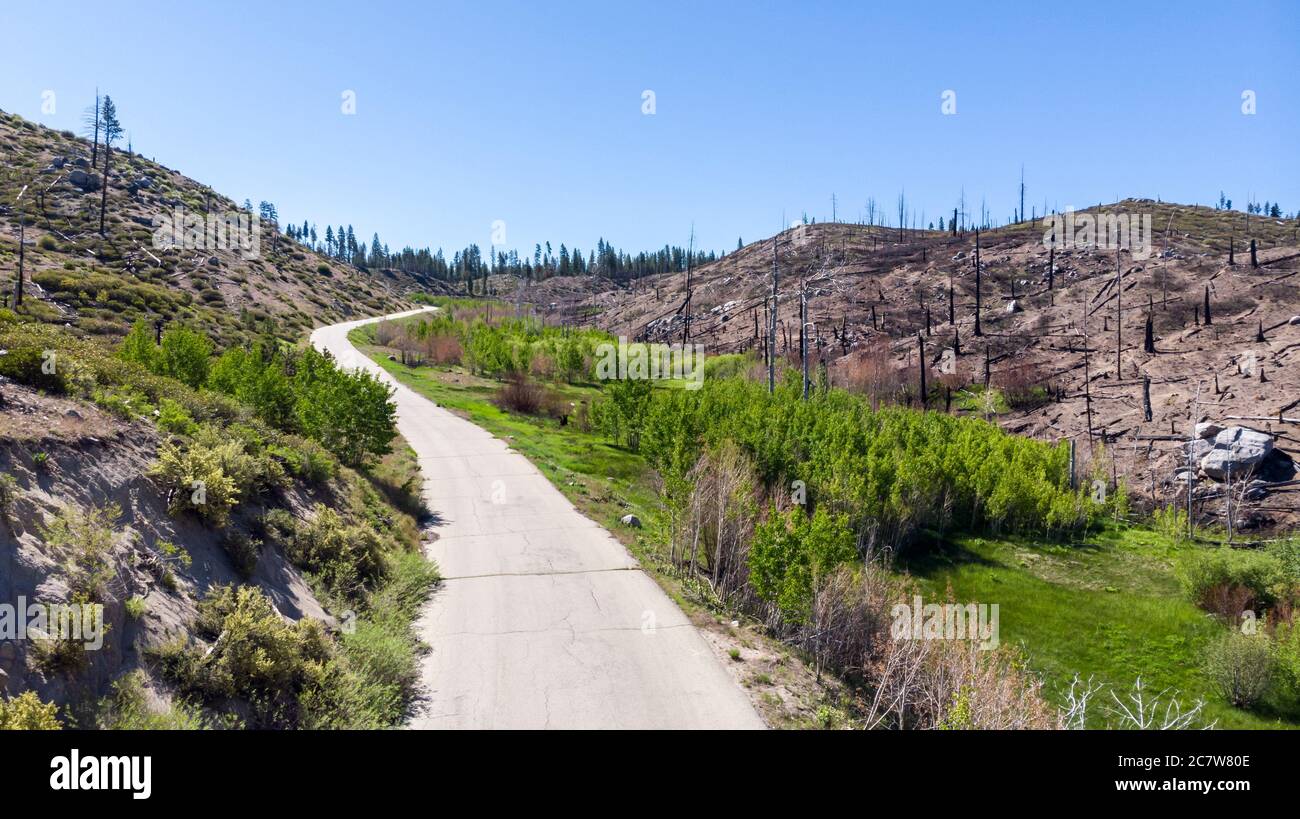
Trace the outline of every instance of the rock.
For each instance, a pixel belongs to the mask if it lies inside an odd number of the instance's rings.
[[[74,166],[78,168],[85,169],[90,167],[90,161],[83,157],[79,157],[73,161]]]
[[[148,176],[143,176],[133,181],[128,185],[127,189],[129,193],[134,194],[140,190],[149,189],[152,185],[152,181]]]
[[[1229,427],[1218,433],[1214,440],[1214,448],[1202,458],[1200,465],[1203,472],[1216,480],[1223,480],[1231,473],[1238,477],[1245,477],[1247,472],[1264,460],[1273,449],[1273,441],[1270,435],[1243,427]]]
[[[631,528],[641,528],[642,524],[639,518],[633,514],[628,514],[619,519],[622,524]]]
[[[1300,315],[1293,316],[1289,321],[1288,324],[1293,325],[1300,325]]]
[[[85,192],[91,192],[99,190],[101,186],[101,182],[98,175],[80,170],[74,170],[68,176],[69,183]]]
[[[1214,422],[1207,421],[1196,424],[1195,429],[1196,436],[1201,439],[1214,439],[1224,428],[1223,426]]]
[[[64,167],[66,160],[64,157],[56,157],[51,160],[49,167],[53,169],[60,169]]]
[[[1266,433],[1243,427],[1227,427],[1215,436],[1215,446],[1218,450],[1224,448],[1233,450],[1255,463],[1261,460],[1272,450],[1274,445],[1272,436]]]
[[[1013,299],[1009,303],[1006,308],[1006,313],[1016,313],[1022,311],[1020,305],[1018,301]]]
[[[1199,461],[1212,451],[1214,448],[1213,442],[1201,438],[1197,438],[1184,444],[1184,450],[1190,456],[1193,461]]]

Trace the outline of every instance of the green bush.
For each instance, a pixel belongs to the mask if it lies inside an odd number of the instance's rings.
[[[162,334],[162,342],[158,350],[157,370],[159,374],[174,378],[193,388],[201,387],[206,383],[213,346],[205,334],[175,324]]]
[[[34,692],[28,691],[14,697],[0,697],[0,730],[58,730],[63,727],[57,716],[57,706],[53,703],[43,703]]]
[[[1087,527],[1101,511],[1084,490],[1070,490],[1068,447],[1011,435],[982,420],[897,408],[873,410],[867,400],[835,388],[802,401],[799,379],[793,372],[771,396],[763,385],[739,379],[706,380],[700,390],[656,389],[643,398],[631,381],[613,382],[593,410],[593,417],[611,438],[634,444],[669,485],[685,481],[701,450],[733,440],[754,462],[766,486],[772,487],[798,479],[805,483],[811,503],[848,516],[850,527],[866,541],[901,546],[923,526],[942,531],[949,528],[1053,534]]]
[[[284,620],[261,590],[253,586],[218,586],[199,605],[196,632],[212,644],[210,653],[201,646],[188,646],[178,641],[160,648],[157,655],[165,674],[181,688],[182,692],[213,704],[234,700],[248,702],[257,727],[291,727],[299,725],[303,715],[299,698],[325,681],[333,647],[318,622],[306,619],[293,623]]]
[[[831,516],[821,507],[810,516],[800,507],[782,513],[772,506],[765,521],[756,526],[749,554],[750,583],[761,598],[775,604],[787,621],[794,623],[804,622],[810,614],[814,591],[823,577],[838,566],[854,559],[856,555],[855,542],[844,516]]]
[[[1266,608],[1271,607],[1281,594],[1286,592],[1287,578],[1281,561],[1276,554],[1264,551],[1238,549],[1221,547],[1191,549],[1181,554],[1177,569],[1177,574],[1185,592],[1194,603],[1210,610],[1217,610],[1214,597],[1225,590],[1242,589],[1249,595],[1248,604]]]
[[[141,619],[148,610],[146,599],[137,595],[129,598],[125,601],[124,606],[125,612],[130,619],[137,620]]]
[[[286,544],[287,555],[293,563],[318,576],[328,589],[337,594],[355,599],[371,584],[381,576],[384,568],[382,539],[368,526],[346,524],[337,512],[321,504],[315,504],[309,521],[296,523],[291,537]]]
[[[1230,703],[1238,707],[1249,708],[1261,699],[1267,692],[1271,684],[1274,660],[1269,638],[1264,634],[1248,635],[1234,629],[1223,635],[1207,647],[1206,672],[1211,682]]]
[[[261,554],[262,542],[242,532],[236,531],[229,531],[222,537],[222,545],[234,566],[243,578],[247,578],[252,575]]]
[[[173,701],[167,709],[161,711],[152,706],[145,685],[145,674],[137,670],[125,675],[112,684],[112,693],[99,701],[95,718],[95,727],[102,730],[201,730],[211,727],[198,708],[179,700]]]
[[[222,468],[226,462],[236,457],[236,450],[243,450],[237,442],[228,442],[217,447],[211,447],[195,442],[183,449],[169,442],[160,444],[157,460],[147,473],[168,491],[169,510],[174,514],[191,509],[212,526],[220,528],[227,524],[231,510],[239,499],[239,484]]]
[[[68,382],[64,376],[64,370],[57,365],[57,356],[52,367],[48,365],[49,359],[44,349],[37,347],[21,347],[16,349],[8,349],[5,355],[0,355],[0,376],[4,376],[18,383],[55,394],[62,394],[70,391]]]
[[[111,556],[116,536],[115,527],[120,515],[120,509],[113,504],[102,507],[81,508],[70,506],[64,507],[53,521],[41,528],[41,535],[48,550],[63,560],[70,590],[76,602],[104,602],[107,597],[108,585],[117,574]]]
[[[158,411],[157,426],[164,431],[181,435],[192,435],[197,431],[198,426],[186,408],[178,402],[168,398],[163,398],[159,404]]]

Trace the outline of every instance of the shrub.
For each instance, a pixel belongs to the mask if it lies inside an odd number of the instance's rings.
[[[199,427],[184,406],[170,398],[163,398],[159,403],[157,424],[160,429],[169,432],[182,435],[193,435]]]
[[[895,408],[874,411],[867,400],[835,388],[803,402],[798,376],[791,372],[772,396],[763,385],[738,379],[706,380],[700,390],[650,389],[647,381],[612,382],[592,418],[610,438],[637,446],[660,475],[680,478],[694,462],[683,455],[731,439],[751,457],[764,483],[770,487],[792,475],[805,482],[808,496],[849,517],[849,526],[865,545],[901,546],[923,525],[941,531],[950,527],[1050,533],[1086,527],[1101,511],[1082,490],[1070,490],[1068,447],[1010,435],[982,420]]]
[[[204,334],[179,325],[171,327],[163,334],[156,365],[159,374],[174,378],[193,388],[197,388],[206,384],[212,350],[212,343]]]
[[[211,652],[200,646],[188,646],[181,642],[168,643],[156,652],[164,673],[178,684],[183,692],[213,703],[231,700],[248,702],[256,725],[268,727],[291,727],[299,725],[304,714],[299,699],[327,679],[327,666],[332,656],[331,644],[317,622],[307,619],[292,623],[284,620],[261,590],[253,586],[217,586],[199,605],[196,632],[211,643]]]
[[[70,588],[76,601],[104,602],[108,594],[107,585],[117,574],[110,556],[115,540],[115,526],[121,512],[115,504],[102,507],[82,509],[70,506],[64,507],[53,521],[42,529],[42,536],[47,547],[64,559]]]
[[[136,595],[126,600],[124,606],[127,616],[133,619],[138,620],[142,618],[147,611],[147,603],[143,597]]]
[[[54,362],[55,366],[49,366],[46,350],[38,347],[25,347],[14,349],[9,349],[5,355],[0,355],[0,375],[19,383],[56,394],[70,392],[64,369],[60,367],[57,357]]]
[[[1270,686],[1274,660],[1269,639],[1265,634],[1248,635],[1233,629],[1208,646],[1206,661],[1206,673],[1212,683],[1232,705],[1248,709],[1262,698]]]
[[[367,526],[347,525],[337,512],[321,504],[315,504],[309,521],[296,523],[286,550],[290,560],[306,570],[318,575],[327,588],[346,597],[356,598],[368,584],[379,578],[383,570],[383,545],[378,535]]]
[[[780,514],[773,505],[766,520],[756,527],[749,555],[750,581],[759,597],[775,604],[787,621],[797,623],[805,621],[811,612],[814,590],[829,572],[857,556],[853,539],[845,517],[829,515],[824,508],[819,508],[809,517],[801,507]]]
[[[391,388],[374,375],[364,372],[348,372],[337,367],[334,360],[308,348],[296,360],[293,380],[296,423],[301,432],[316,439],[346,464],[357,465],[367,456],[387,454],[395,432],[395,406],[391,400]]]
[[[227,524],[231,510],[239,498],[238,483],[223,469],[223,464],[233,456],[232,448],[240,447],[233,441],[215,448],[195,442],[184,449],[165,441],[159,448],[158,459],[147,474],[156,480],[166,489],[169,508],[174,514],[191,509],[212,526],[220,528]]]
[[[232,531],[226,533],[222,539],[222,545],[233,565],[240,575],[246,578],[251,576],[260,557],[262,542],[242,532]]]
[[[1223,600],[1239,600],[1251,607],[1270,607],[1285,589],[1286,579],[1281,562],[1276,555],[1268,552],[1218,547],[1184,552],[1178,564],[1178,576],[1187,595],[1196,604],[1218,614]],[[1228,613],[1232,618],[1241,613],[1242,608]]]
[[[501,408],[524,414],[536,415],[541,413],[546,401],[545,391],[543,387],[532,381],[524,374],[515,374],[498,390],[494,402]]]
[[[283,461],[289,474],[313,484],[322,484],[334,477],[338,469],[338,461],[315,440],[293,437],[284,444],[276,444],[268,447],[268,452]]]
[[[0,730],[58,730],[63,727],[57,716],[57,706],[53,703],[43,703],[33,691],[27,691],[15,697],[0,697]]]
[[[173,701],[167,709],[161,711],[152,706],[146,689],[144,673],[138,670],[125,675],[112,684],[112,693],[99,701],[95,718],[95,727],[102,730],[201,730],[210,727],[198,708],[179,700]]]
[[[9,522],[13,505],[19,494],[17,480],[7,473],[0,473],[0,519]]]

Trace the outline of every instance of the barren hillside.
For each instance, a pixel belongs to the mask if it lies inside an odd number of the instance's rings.
[[[1048,250],[1041,221],[980,231],[980,331],[975,335],[976,235],[890,229],[837,223],[799,226],[776,236],[779,298],[776,353],[798,366],[800,285],[807,280],[810,361],[814,371],[824,361],[831,383],[870,393],[882,401],[919,404],[918,335],[924,340],[929,408],[991,415],[1006,429],[1038,438],[1076,440],[1081,466],[1103,444],[1116,462],[1105,470],[1123,479],[1138,497],[1185,498],[1185,477],[1174,480],[1176,470],[1187,462],[1185,443],[1201,420],[1266,432],[1280,453],[1233,480],[1248,496],[1233,520],[1237,527],[1295,523],[1300,486],[1246,486],[1242,479],[1284,484],[1294,474],[1289,454],[1300,450],[1300,250],[1296,222],[1207,208],[1128,200],[1083,213],[1151,214],[1153,249],[1148,257],[1087,246]],[[614,333],[657,341],[702,343],[710,353],[749,351],[762,355],[773,264],[773,240],[754,243],[692,273],[689,309],[684,274],[648,278],[633,288],[551,296],[547,281],[529,293],[536,302],[558,301],[559,313],[571,320],[593,321]],[[1223,484],[1199,469],[1198,512],[1205,523],[1223,523]],[[1149,377],[1151,418],[1146,418],[1142,388]],[[1147,318],[1152,322],[1153,351],[1144,350]]]

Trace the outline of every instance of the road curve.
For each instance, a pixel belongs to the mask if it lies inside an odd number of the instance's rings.
[[[420,616],[416,629],[431,648],[421,671],[426,700],[409,725],[415,728],[570,729],[593,728],[654,729],[765,727],[747,698],[685,615],[606,530],[585,517],[525,458],[488,433],[403,386],[349,344],[347,332],[360,325],[409,313],[343,323],[314,330],[310,341],[317,349],[330,351],[341,365],[374,372],[394,387],[398,428],[417,454],[424,477],[424,498],[436,521],[437,540],[428,546],[428,556],[438,562],[445,581]]]

